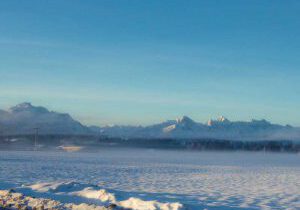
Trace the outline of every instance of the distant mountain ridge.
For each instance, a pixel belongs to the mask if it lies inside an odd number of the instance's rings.
[[[6,134],[28,134],[33,133],[33,128],[39,128],[40,133],[45,134],[86,134],[91,133],[90,129],[79,122],[75,120],[68,114],[60,113],[52,111],[40,106],[33,106],[31,103],[25,102],[12,107],[8,111],[0,110],[0,129]]]
[[[300,128],[287,125],[285,126],[273,124],[265,120],[253,120],[249,122],[239,121],[233,122],[222,116],[215,120],[210,119],[207,123],[199,123],[186,116],[179,118],[148,126],[105,126],[101,127],[93,126],[88,127],[73,119],[69,114],[54,112],[40,106],[33,106],[31,103],[25,102],[12,107],[8,111],[0,110],[0,131],[6,134],[32,134],[34,128],[39,128],[40,134],[79,134],[100,135],[119,138],[145,138],[143,139],[160,138],[191,139],[199,139],[203,138],[210,139],[248,140],[300,140]]]
[[[294,127],[288,125],[284,126],[271,123],[265,120],[253,120],[249,122],[245,122],[241,121],[233,122],[222,116],[215,120],[210,120],[205,124],[196,122],[184,115],[182,118],[166,121],[162,123],[144,127],[115,126],[105,127],[101,128],[103,134],[113,137],[134,138],[163,138],[198,139],[202,138],[211,139],[245,140],[249,141],[254,140],[254,141],[261,140],[300,140],[300,128]]]

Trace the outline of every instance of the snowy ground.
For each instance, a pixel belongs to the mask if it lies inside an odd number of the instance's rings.
[[[300,209],[300,154],[259,153],[225,153],[154,150],[130,150],[116,149],[110,150],[104,149],[94,153],[40,152],[0,151],[0,189],[15,188],[19,192],[36,197],[49,198],[65,203],[71,203],[78,204],[82,203],[106,206],[113,203],[119,206],[142,210],[163,209],[179,209],[183,207],[190,209],[286,209],[294,210]]]
[[[37,198],[29,196],[25,196],[24,194],[12,191],[13,190],[0,190],[0,209],[2,208],[1,207],[5,209],[15,209],[26,210],[35,209],[45,210],[49,209],[54,210],[107,210],[115,209],[113,205],[109,206],[98,206],[93,204],[89,204],[83,203],[77,205],[73,203],[67,203],[65,204],[58,201],[44,198]]]

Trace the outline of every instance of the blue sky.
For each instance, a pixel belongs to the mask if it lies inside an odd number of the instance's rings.
[[[300,8],[300,1],[254,1],[174,1],[142,0],[96,1],[83,0],[19,1],[0,1],[0,107],[4,109],[24,101],[29,101],[36,105],[43,105],[50,109],[69,113],[86,124],[149,124],[183,115],[187,115],[198,121],[203,122],[223,114],[231,120],[246,120],[265,118],[276,123],[300,125]]]

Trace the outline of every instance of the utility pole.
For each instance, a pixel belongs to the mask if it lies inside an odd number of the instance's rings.
[[[4,137],[3,139],[4,136],[3,131],[4,130],[0,129],[0,141],[4,140]]]
[[[36,152],[37,148],[38,134],[39,129],[37,126],[35,129],[34,127],[35,132],[34,145],[34,149]]]

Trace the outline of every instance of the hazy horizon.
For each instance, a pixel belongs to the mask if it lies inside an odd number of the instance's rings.
[[[74,118],[88,125],[118,124],[127,125],[147,125],[186,115],[199,122],[205,122],[209,119],[223,115],[232,121],[258,119],[265,119],[277,124],[300,126],[300,97],[299,45],[300,41],[299,1],[232,1],[228,2],[212,1],[148,1],[102,1],[98,2],[84,1],[12,1],[0,1],[0,108],[6,109],[25,100],[52,110],[70,113]]]
[[[0,107],[0,112],[1,110],[6,111],[10,111],[10,109],[24,104],[29,104],[34,107],[40,107],[45,108],[50,112],[54,112],[62,114],[69,114],[73,119],[78,121],[84,125],[89,126],[101,126],[99,127],[116,125],[119,126],[149,126],[172,120],[179,120],[187,117],[197,123],[205,124],[209,123],[210,120],[217,121],[228,120],[231,122],[250,122],[255,120],[260,121],[266,120],[268,123],[277,124],[267,119],[263,118],[254,119],[254,118],[246,120],[242,120],[238,119],[237,120],[229,119],[226,116],[222,115],[217,116],[214,118],[209,118],[205,121],[201,121],[197,119],[191,118],[190,116],[184,115],[178,116],[172,119],[164,119],[161,121],[157,121],[150,124],[144,124],[140,123],[134,124],[98,124],[100,123],[92,124],[86,124],[75,117],[70,113],[66,111],[67,112],[58,112],[60,111],[50,109],[40,104],[33,104],[30,102],[26,101],[21,103],[16,104],[4,109]],[[300,127],[295,125],[287,124],[281,124],[280,125],[287,126]]]

